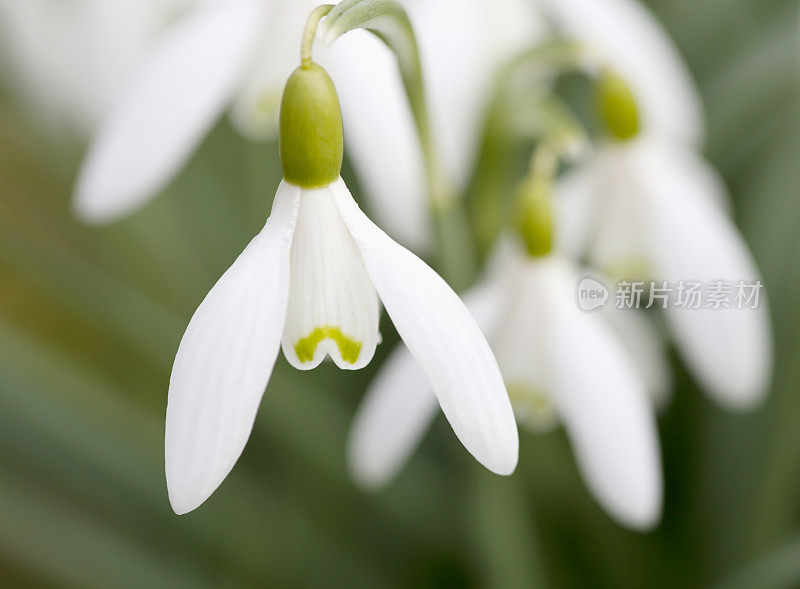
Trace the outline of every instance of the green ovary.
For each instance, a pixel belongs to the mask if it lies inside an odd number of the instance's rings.
[[[635,97],[632,91],[622,78],[610,72],[606,72],[599,79],[596,89],[596,98],[600,115],[609,133],[618,140],[623,141],[630,139],[638,135],[640,130],[640,119],[638,107]]]
[[[355,340],[343,334],[339,327],[328,326],[316,328],[308,335],[297,342],[294,347],[297,356],[300,362],[309,362],[313,360],[315,351],[318,344],[326,339],[331,339],[336,343],[343,360],[351,364],[355,364],[359,357],[362,346],[362,343]]]

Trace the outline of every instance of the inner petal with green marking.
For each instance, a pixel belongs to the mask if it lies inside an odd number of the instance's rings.
[[[312,361],[318,344],[327,339],[333,341],[337,346],[340,354],[343,360],[351,364],[355,364],[359,357],[362,346],[361,342],[345,335],[338,327],[332,326],[324,326],[315,329],[296,343],[294,347],[297,356],[300,361],[304,363]]]
[[[301,370],[312,370],[328,357],[341,369],[357,370],[367,365],[373,356],[379,339],[378,330],[380,311],[378,296],[367,272],[361,255],[343,222],[332,199],[331,187],[316,189],[298,189],[302,191],[290,262],[290,289],[282,345],[283,353],[292,366]]]

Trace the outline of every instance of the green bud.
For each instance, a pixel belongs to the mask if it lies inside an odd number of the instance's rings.
[[[553,214],[549,180],[544,179],[539,176],[531,175],[523,181],[517,191],[516,227],[526,246],[529,257],[541,257],[551,253],[553,242]]]
[[[280,132],[279,147],[284,179],[291,183],[304,188],[317,188],[329,185],[339,177],[343,158],[343,129],[340,105],[334,84],[324,69],[311,61],[297,68],[288,79],[283,94],[280,112]]]
[[[598,110],[604,124],[609,133],[615,138],[622,141],[630,139],[638,135],[640,127],[639,113],[635,98],[628,85],[618,76],[609,72],[604,72],[597,82],[595,91]]]

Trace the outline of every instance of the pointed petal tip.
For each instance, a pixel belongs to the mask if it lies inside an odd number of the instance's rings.
[[[170,484],[171,479],[168,475],[167,482],[169,502],[174,513],[179,516],[184,515],[196,509],[200,506],[207,500],[211,493],[202,493],[198,494],[196,490],[188,489],[174,483]]]
[[[617,519],[623,524],[630,529],[642,533],[648,533],[653,531],[660,525],[662,517],[662,506],[660,501],[645,505],[635,506],[626,513],[617,514]]]
[[[733,385],[724,390],[717,387],[708,387],[708,394],[718,403],[722,405],[729,410],[743,413],[757,409],[762,405],[768,394],[770,386],[770,380],[768,376],[764,376],[763,378],[759,378],[756,382]]]
[[[502,476],[509,476],[514,473],[518,463],[519,451],[519,446],[518,431],[515,423],[512,436],[507,434],[501,437],[506,438],[493,447],[483,452],[477,452],[469,447],[468,449],[482,465],[495,474]],[[501,439],[500,435],[496,439]]]
[[[368,463],[357,455],[355,451],[351,450],[348,459],[348,468],[352,481],[362,490],[367,492],[374,493],[379,491],[386,487],[393,473],[387,470]]]
[[[651,532],[660,525],[663,511],[663,478],[660,470],[655,469],[648,473],[640,473],[637,477],[627,477],[627,484],[620,484],[613,495],[603,495],[598,488],[592,490],[601,505],[616,522],[636,532],[645,533]]]
[[[103,178],[104,171],[98,168],[90,152],[84,162],[74,187],[71,207],[73,215],[81,222],[88,225],[105,225],[114,223],[143,206],[155,195],[155,191],[145,190],[132,191],[108,181],[109,177]]]
[[[492,466],[486,465],[489,470],[498,475],[503,476],[511,476],[515,472],[518,462],[518,456],[515,454],[512,458],[508,458],[496,463]]]
[[[72,213],[75,218],[83,224],[91,226],[100,226],[109,225],[121,219],[125,215],[116,211],[112,211],[105,207],[87,199],[80,199],[76,198],[73,202],[72,207]]]
[[[78,180],[73,191],[73,195],[71,205],[72,214],[81,222],[88,225],[100,225],[108,223],[114,220],[117,215],[111,214],[105,205],[102,198],[97,198],[96,193],[88,188],[85,176],[82,175]]]
[[[199,507],[200,503],[196,504],[182,499],[173,498],[171,494],[169,498],[171,507],[174,513],[179,516],[184,515],[190,512]]]

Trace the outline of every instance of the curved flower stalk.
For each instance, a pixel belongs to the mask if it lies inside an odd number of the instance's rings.
[[[457,296],[430,267],[386,235],[360,211],[340,176],[343,151],[342,119],[336,89],[325,71],[311,61],[310,37],[325,6],[311,13],[301,66],[290,76],[283,95],[280,118],[280,148],[284,179],[278,189],[271,214],[263,228],[211,290],[194,315],[179,346],[170,380],[165,446],[167,481],[172,508],[180,514],[193,510],[209,497],[231,470],[249,437],[258,407],[280,347],[290,364],[301,370],[313,369],[328,355],[342,369],[360,369],[371,360],[379,340],[378,325],[381,301],[463,445],[485,466],[498,474],[511,474],[517,463],[518,441],[513,412],[496,362],[479,328]]]
[[[65,0],[58,2],[40,0],[7,1],[0,4],[0,58],[11,79],[45,126],[86,136],[91,134],[101,122],[135,70],[155,35],[177,14],[196,0]]]
[[[230,107],[235,126],[252,139],[272,139],[277,134],[277,110],[282,85],[293,69],[296,46],[307,14],[318,3],[307,0],[208,0],[176,23],[153,49],[126,97],[119,104],[93,143],[85,160],[74,195],[77,214],[88,222],[109,222],[133,211],[148,201],[176,176],[217,119]],[[344,118],[349,154],[381,222],[411,247],[422,250],[430,241],[425,160],[394,56],[377,38],[356,30],[320,52],[319,61],[331,72],[344,99]],[[480,0],[402,0],[416,29],[430,100],[431,118],[452,185],[467,177],[480,124],[482,103],[493,68],[539,27],[526,0],[505,0],[499,8]],[[486,27],[489,19],[505,18],[512,26]],[[387,182],[387,167],[395,176]]]
[[[616,335],[599,315],[582,312],[574,300],[579,271],[564,255],[553,252],[548,202],[530,184],[522,190],[532,195],[529,210],[521,215],[527,252],[517,242],[497,255],[485,279],[465,295],[464,301],[489,339],[509,390],[518,423],[533,431],[548,430],[560,421],[568,433],[581,473],[594,496],[612,516],[627,526],[645,530],[655,525],[660,518],[662,499],[661,465],[653,410],[644,383]],[[396,350],[373,381],[354,419],[349,442],[349,461],[355,479],[367,488],[383,486],[398,471],[419,442],[435,415],[435,400],[406,348]]]
[[[590,160],[577,168],[562,184],[558,201],[564,217],[571,219],[563,232],[563,247],[575,253],[586,252],[591,265],[604,270],[613,279],[666,281],[674,288],[685,280],[702,283],[704,292],[718,281],[761,283],[760,274],[745,242],[722,204],[729,200],[726,190],[716,171],[686,145],[652,131],[639,116],[639,104],[622,79],[607,73],[598,82],[598,105],[609,135]],[[686,364],[707,391],[719,401],[731,407],[748,408],[761,400],[769,387],[772,361],[772,345],[767,307],[763,296],[759,307],[752,309],[702,307],[689,309],[670,304],[665,311],[667,325]]]

